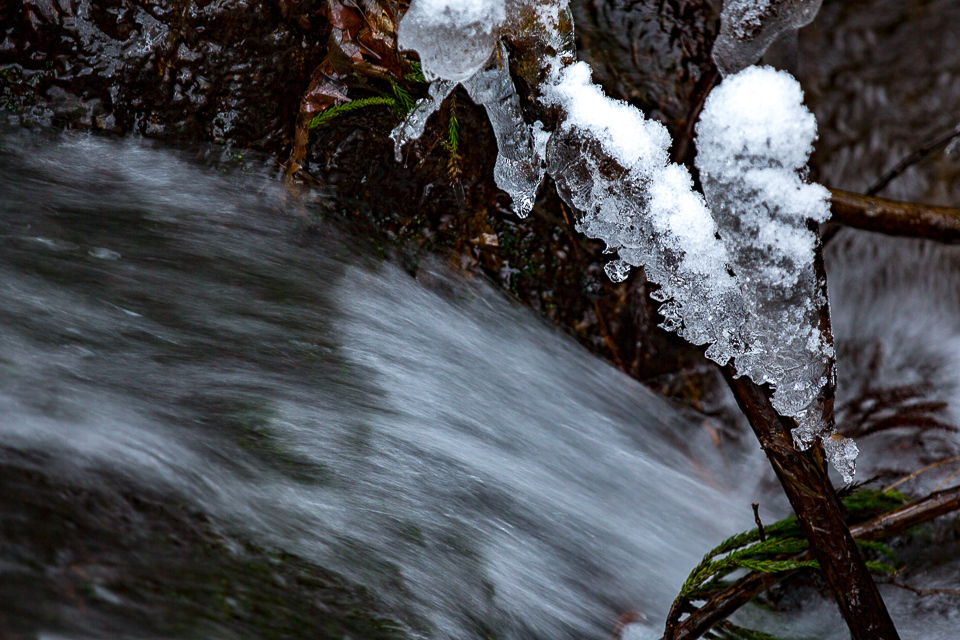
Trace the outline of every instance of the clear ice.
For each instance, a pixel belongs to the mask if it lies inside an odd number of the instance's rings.
[[[509,71],[508,53],[499,39],[499,28],[504,18],[504,0],[415,0],[399,25],[399,47],[418,51],[425,77],[433,80],[427,97],[420,101],[405,121],[392,132],[397,160],[401,158],[402,147],[423,134],[427,120],[458,85],[462,84],[474,102],[485,107],[499,147],[494,171],[495,183],[512,197],[514,211],[522,218],[529,214],[545,172],[543,158],[549,133],[544,132],[541,123],[529,125],[524,121],[518,95]]]
[[[505,16],[504,0],[413,0],[398,28],[398,46],[402,49],[412,49],[417,51],[420,57],[422,70],[427,80],[443,79],[457,82],[466,80],[486,65],[499,40],[499,27]]]
[[[721,15],[721,28],[713,49],[713,59],[724,76],[736,73],[756,63],[776,39],[784,32],[798,29],[811,23],[821,8],[822,0],[725,0]]]
[[[660,286],[652,295],[661,303],[662,326],[698,345],[708,345],[706,355],[722,365],[732,361],[738,374],[774,388],[773,404],[777,411],[798,421],[793,438],[802,449],[822,438],[833,463],[848,481],[852,476],[857,445],[833,432],[822,432],[818,399],[825,386],[833,383],[833,347],[820,329],[820,314],[827,304],[813,267],[817,237],[807,221],[823,222],[829,216],[827,189],[803,181],[816,133],[815,117],[802,105],[802,88],[789,74],[764,67],[729,74],[707,99],[697,129],[697,160],[705,195],[699,195],[686,168],[669,162],[670,137],[666,129],[629,104],[610,98],[593,82],[588,64],[569,61],[565,53],[543,61],[546,76],[536,100],[562,114],[554,131],[546,133],[540,123],[526,124],[509,70],[506,48],[494,43],[484,63],[477,67],[472,48],[444,62],[452,69],[475,69],[469,78],[440,70],[429,96],[393,134],[398,148],[421,134],[427,118],[459,82],[475,102],[485,106],[498,141],[496,183],[512,196],[517,214],[527,215],[545,172],[552,176],[562,197],[581,214],[576,227],[587,236],[602,240],[618,257],[604,267],[611,280],[623,281],[632,267],[644,267],[648,280]],[[820,2],[761,0],[750,3],[731,1],[726,8],[739,10],[738,61],[743,62],[753,44],[786,24],[794,26],[816,14]],[[517,5],[534,4],[541,26],[562,42],[557,26],[566,1],[513,0],[507,4],[507,25]],[[440,49],[436,28],[424,44],[409,35],[403,42],[424,56]],[[443,0],[414,0],[411,9],[448,3]],[[487,11],[505,5],[492,0]],[[452,21],[446,27],[455,31],[459,23]]]
[[[395,152],[395,157],[398,162],[402,161],[402,149],[404,145],[411,141],[418,139],[423,135],[429,117],[439,109],[443,102],[457,86],[457,82],[446,80],[437,80],[430,85],[427,96],[419,101],[403,121],[391,132],[390,137],[394,142]]]
[[[852,478],[857,450],[855,443],[832,432],[824,433],[818,412],[811,406],[826,384],[832,384],[834,350],[820,330],[820,314],[827,301],[817,281],[814,264],[817,235],[808,228],[808,219],[820,223],[829,218],[829,192],[820,185],[804,183],[803,176],[817,135],[815,117],[802,105],[802,88],[789,74],[766,67],[751,67],[728,77],[708,96],[697,129],[697,165],[707,201],[729,256],[731,270],[736,274],[747,320],[737,340],[713,343],[706,353],[720,362],[732,355],[738,374],[774,386],[773,404],[777,411],[798,420],[793,439],[803,449],[820,437],[829,457],[848,483]]]
[[[498,153],[494,169],[495,183],[512,197],[514,211],[522,218],[532,210],[538,189],[545,175],[544,156],[548,135],[543,131],[541,123],[537,122],[531,127],[524,122],[519,97],[509,71],[508,53],[501,43],[496,55],[487,67],[462,83],[473,101],[484,106],[497,141]]]

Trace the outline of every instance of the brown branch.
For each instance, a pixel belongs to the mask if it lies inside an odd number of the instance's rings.
[[[954,208],[903,202],[872,196],[863,195],[837,189],[830,189],[831,197],[832,221],[842,225],[896,236],[922,238],[950,244],[960,243],[960,208]]]
[[[674,640],[694,640],[701,637],[708,630],[731,615],[758,595],[789,575],[793,572],[775,574],[771,573],[751,572],[728,587],[714,594],[702,605],[676,626],[673,636]],[[913,527],[951,512],[960,510],[960,487],[935,493],[866,522],[850,527],[850,533],[855,539],[876,540],[889,538]],[[796,560],[809,559],[809,552],[792,558]]]
[[[945,458],[925,466],[896,481],[882,490],[884,492],[889,491],[906,482],[930,470],[953,462],[960,461],[960,456],[952,456],[954,457]]]
[[[849,531],[856,538],[866,540],[874,540],[891,537],[917,525],[927,521],[960,509],[960,486],[934,493],[924,498],[862,523],[852,526]]]
[[[723,368],[725,376],[785,491],[812,552],[850,630],[852,640],[895,640],[899,637],[877,588],[844,520],[840,505],[827,475],[822,455],[822,447],[818,444],[802,452],[793,445],[791,434],[793,421],[778,414],[771,404],[769,389],[760,386],[745,377],[734,378],[730,366]],[[824,400],[824,421],[832,421],[831,411],[832,397]],[[668,628],[664,638],[698,637],[677,635],[677,628]]]

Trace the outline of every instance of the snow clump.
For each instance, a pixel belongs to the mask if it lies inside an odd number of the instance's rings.
[[[832,384],[834,349],[820,329],[821,312],[828,303],[813,266],[818,235],[808,227],[808,221],[823,222],[829,218],[829,192],[821,185],[805,183],[803,179],[817,133],[815,117],[802,105],[802,88],[789,74],[766,67],[751,67],[727,78],[708,96],[697,129],[697,164],[706,198],[730,258],[748,318],[735,340],[713,345],[721,362],[727,355],[734,357],[738,374],[774,386],[773,405],[780,414],[795,417],[800,425],[794,432],[794,439],[803,449],[821,437],[835,465],[849,483],[857,448],[851,441],[821,430],[820,414],[811,407],[825,386]]]

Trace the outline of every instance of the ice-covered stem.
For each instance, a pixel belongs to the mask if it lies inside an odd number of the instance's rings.
[[[892,640],[898,637],[887,610],[843,520],[837,499],[826,473],[821,446],[816,444],[804,452],[795,447],[791,433],[797,422],[776,412],[771,387],[758,385],[746,376],[735,377],[730,366],[725,368],[730,385],[777,474],[807,536],[850,629],[853,640]],[[555,131],[548,154],[549,167],[565,200],[581,213],[585,204],[602,207],[604,196],[625,206],[622,189],[630,185],[628,169],[602,143],[585,139],[573,128],[563,135],[563,122],[575,119],[566,110],[569,103],[556,99],[556,86],[549,86],[548,69],[553,65],[553,79],[557,76],[556,61],[571,65],[574,56],[563,52],[558,36],[526,32],[514,42],[513,70],[524,90],[529,121],[536,120],[546,123],[546,129]],[[832,346],[821,249],[814,229],[803,219],[799,224],[809,235],[814,257],[813,269],[805,268],[802,292],[816,302],[812,307],[804,305],[804,313],[824,346]],[[833,430],[833,353],[828,348],[824,356],[813,364],[822,368],[814,376],[825,381],[807,412],[807,422],[824,434]],[[783,282],[791,285],[791,266],[785,258]],[[637,187],[636,197],[652,200],[649,192]],[[777,210],[770,215],[788,215],[795,212]],[[797,169],[788,165],[786,172]]]
[[[801,86],[789,74],[766,67],[752,67],[728,77],[708,96],[697,128],[697,165],[708,205],[727,251],[744,307],[740,324],[736,315],[717,319],[723,327],[720,338],[707,350],[707,355],[723,365],[733,356],[737,373],[774,387],[773,405],[781,414],[797,418],[801,425],[794,434],[803,447],[825,433],[811,403],[822,388],[833,384],[833,347],[830,335],[825,290],[815,274],[816,234],[809,221],[822,222],[829,218],[828,193],[822,186],[802,180],[816,136],[816,118],[803,106]],[[846,481],[852,481],[852,469],[839,465]]]
[[[780,415],[772,406],[770,390],[757,384],[745,377],[734,377],[729,367],[724,367],[724,374],[777,476],[796,514],[814,555],[850,630],[852,640],[899,640],[898,634],[878,590],[843,518],[841,508],[827,476],[822,450],[818,444],[802,452],[794,446],[790,434],[794,421]],[[831,415],[823,415],[824,420],[833,420]],[[672,636],[668,633],[664,636],[669,640]]]

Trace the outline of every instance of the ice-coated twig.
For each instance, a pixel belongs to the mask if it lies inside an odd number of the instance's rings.
[[[773,404],[779,413],[796,418],[800,426],[794,430],[794,441],[804,449],[821,437],[829,458],[848,483],[852,481],[857,448],[853,442],[836,434],[810,406],[825,387],[832,384],[834,351],[830,337],[820,329],[820,314],[827,303],[813,266],[818,237],[808,226],[808,221],[823,222],[830,216],[828,191],[820,185],[806,183],[801,179],[816,137],[816,121],[803,105],[801,87],[789,74],[766,67],[752,67],[728,77],[708,96],[697,129],[697,163],[705,194],[731,262],[743,300],[746,317],[742,335],[715,343],[708,351],[720,352],[715,359],[722,363],[732,355],[739,375],[747,375],[760,384],[768,383],[774,386]],[[734,331],[739,324],[735,318],[726,321]]]

